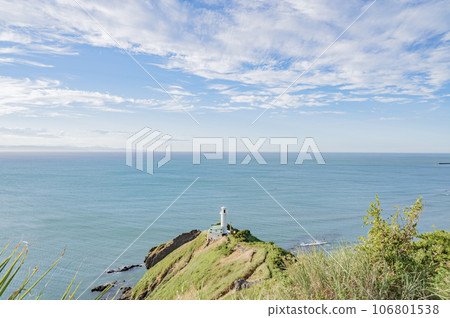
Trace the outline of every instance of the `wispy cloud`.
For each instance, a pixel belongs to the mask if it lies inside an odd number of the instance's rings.
[[[346,113],[342,111],[300,111],[297,113],[304,115],[312,115],[325,114],[329,114],[342,115]]]
[[[48,117],[71,116],[76,117],[89,115],[89,113],[96,112],[131,113],[139,109],[157,109],[175,111],[181,111],[180,106],[171,100],[139,99],[124,97],[96,91],[75,90],[63,87],[62,83],[58,80],[44,79],[32,80],[28,78],[16,78],[0,76],[0,107],[0,115],[6,115],[16,113],[32,117]]]
[[[405,120],[405,118],[395,117],[380,117],[379,119],[382,121],[394,121]]]
[[[271,90],[289,85],[311,62],[357,15],[367,3],[361,0],[343,2],[329,1],[265,1],[253,2],[231,1],[223,11],[207,4],[176,1],[153,2],[129,1],[125,7],[121,1],[92,1],[79,0],[80,5],[99,21],[122,45],[132,52],[163,57],[157,64],[163,68],[180,71],[212,80],[225,80],[235,82],[234,87],[252,87],[265,93],[265,97],[257,95],[230,96],[231,102],[247,103],[251,106],[261,105],[277,95]],[[323,100],[306,102],[313,106],[336,100],[350,100],[355,94],[367,99],[381,95],[379,102],[401,103],[410,97],[420,96],[425,99],[432,99],[450,78],[449,13],[449,1],[432,0],[424,2],[377,2],[357,24],[320,59],[316,66],[293,87],[287,98],[291,101],[297,99],[295,92],[310,86],[328,92],[323,88],[332,87],[341,91],[341,95],[334,94]],[[45,45],[55,53],[69,52],[74,44],[86,44],[99,47],[116,47],[115,43],[72,1],[51,2],[31,1],[26,4],[16,1],[6,1],[0,18],[7,27],[0,35],[0,40],[21,44],[31,50],[35,45]],[[211,84],[208,89],[223,91],[231,87],[224,84]],[[172,89],[174,95],[191,96],[185,90]],[[282,102],[277,106],[285,107],[288,103]]]
[[[411,99],[399,97],[390,97],[376,96],[375,95],[374,100],[384,103],[404,103],[410,101],[411,101]]]
[[[0,57],[0,64],[21,64],[39,67],[44,67],[49,68],[53,67],[53,65],[43,64],[45,63],[40,63],[35,61],[17,58],[4,58]]]
[[[13,136],[28,137],[49,138],[58,138],[64,135],[64,133],[55,134],[51,133],[44,129],[19,128],[10,128],[0,127],[0,135],[5,136]]]

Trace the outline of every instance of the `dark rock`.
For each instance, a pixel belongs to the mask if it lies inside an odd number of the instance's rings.
[[[107,288],[108,287],[112,285],[113,286],[117,283],[119,282],[115,281],[113,282],[101,285],[96,286],[91,289],[91,292],[101,292]]]
[[[130,300],[132,295],[132,288],[130,287],[124,287],[121,295],[118,300]]]
[[[181,234],[175,238],[171,241],[151,248],[148,253],[144,260],[146,268],[149,269],[163,259],[173,251],[179,247],[191,241],[197,237],[202,231],[197,230],[193,230],[186,233]]]
[[[235,287],[236,291],[240,291],[240,290],[248,288],[254,284],[258,283],[260,281],[249,282],[243,279],[239,279],[234,282],[235,283]]]
[[[107,270],[106,273],[111,273],[127,271],[133,268],[139,267],[143,267],[142,266],[141,264],[134,264],[136,265],[132,265],[120,267],[116,269]]]

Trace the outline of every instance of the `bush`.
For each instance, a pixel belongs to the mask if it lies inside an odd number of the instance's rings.
[[[445,267],[449,268],[450,262],[450,232],[441,230],[436,230],[433,232],[425,233],[417,236],[420,240],[413,243],[414,259],[416,265],[430,270],[436,273],[441,267]]]
[[[404,207],[402,214],[399,208],[395,207],[397,211],[390,220],[385,220],[381,215],[382,210],[378,196],[376,196],[376,202],[371,203],[363,222],[364,226],[372,226],[368,232],[367,238],[361,236],[360,239],[363,243],[361,247],[368,255],[372,262],[384,261],[391,270],[398,271],[410,270],[416,267],[413,256],[415,245],[413,240],[418,234],[416,227],[423,210],[422,198],[417,199],[415,203],[409,207]]]
[[[233,235],[236,240],[242,242],[261,242],[259,239],[252,235],[250,231],[246,229],[247,230],[238,231],[234,234]]]
[[[395,214],[387,219],[383,219],[381,206],[377,195],[375,202],[371,204],[364,219],[364,225],[370,227],[367,237],[360,237],[361,243],[354,246],[345,245],[329,250],[314,249],[306,253],[300,251],[296,259],[287,263],[286,278],[266,292],[271,298],[279,299],[450,299],[450,276],[449,263],[450,233],[446,231],[438,231],[418,235],[416,227],[423,210],[421,197],[413,205],[402,210],[398,208]]]
[[[450,232],[439,230],[419,235],[416,228],[423,209],[421,197],[411,207],[405,207],[402,213],[397,206],[397,211],[390,219],[386,220],[381,216],[382,209],[377,195],[376,202],[371,203],[370,208],[364,218],[364,226],[371,226],[366,237],[359,238],[364,243],[356,248],[366,252],[371,264],[377,265],[379,275],[387,278],[389,295],[396,299],[404,299],[405,295],[409,298],[448,298],[449,289],[450,241]]]

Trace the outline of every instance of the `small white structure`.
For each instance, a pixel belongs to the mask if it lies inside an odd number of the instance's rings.
[[[222,234],[226,235],[228,234],[227,229],[226,215],[227,215],[226,207],[222,206],[224,207],[221,207],[220,216],[221,214],[221,222]]]
[[[218,225],[213,224],[208,231],[208,239],[212,239],[214,240],[219,238],[223,236],[227,236],[227,235],[231,234],[231,224],[230,226],[230,230],[228,230],[227,217],[227,211],[226,207],[221,207],[220,213],[221,219],[220,225],[216,224]]]

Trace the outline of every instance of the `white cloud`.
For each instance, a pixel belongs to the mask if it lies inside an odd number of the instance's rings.
[[[339,111],[300,111],[297,113],[304,115],[309,115],[326,114],[333,114],[340,115],[345,114],[345,112]]]
[[[33,61],[24,59],[14,58],[4,58],[0,57],[0,64],[21,64],[39,67],[44,67],[49,68],[53,67],[53,65],[49,65]]]
[[[56,80],[46,79],[32,80],[28,78],[18,79],[10,77],[0,76],[0,107],[0,115],[7,115],[15,113],[21,114],[30,117],[51,117],[68,116],[75,117],[86,116],[86,112],[115,112],[128,113],[136,111],[137,109],[148,108],[175,111],[182,111],[182,106],[171,100],[137,99],[93,91],[76,90],[72,89],[64,88],[60,82]]]
[[[208,86],[209,89],[222,91],[225,90],[230,89],[231,87],[230,85],[220,84],[213,84]]]
[[[396,97],[390,97],[376,96],[375,95],[374,100],[384,103],[401,103],[408,102],[409,100],[408,98]]]
[[[382,121],[391,121],[404,120],[404,118],[396,117],[380,117],[382,118],[378,118]]]
[[[251,106],[264,107],[297,77],[355,18],[369,2],[359,0],[339,2],[329,0],[312,1],[298,0],[245,2],[232,0],[224,10],[213,10],[209,4],[202,6],[173,0],[160,2],[136,1],[77,1],[123,46],[133,52],[158,55],[164,58],[158,65],[211,79],[236,81],[234,87],[242,85],[260,90],[264,94],[230,94],[230,103],[247,103]],[[353,98],[370,99],[379,94],[379,102],[405,102],[408,96],[432,99],[450,78],[449,18],[450,2],[432,0],[412,3],[401,1],[377,1],[349,31],[327,51],[314,67],[299,80],[276,106],[283,107],[318,106],[337,101],[349,101]],[[116,43],[73,1],[60,0],[56,1],[4,1],[0,19],[6,27],[0,34],[0,40],[19,44],[30,50],[38,45],[45,46],[55,54],[70,54],[72,45],[79,43],[102,47],[117,47]],[[307,96],[315,93],[306,92],[300,97],[292,93],[311,88],[331,87],[341,90],[341,94],[325,92],[323,97]],[[209,89],[230,92],[231,85],[213,84]],[[174,96],[191,96],[183,89],[170,89]]]
[[[63,133],[56,134],[50,133],[47,130],[43,129],[20,128],[12,128],[0,127],[0,135],[9,137],[10,136],[30,137],[47,138],[56,138],[60,137],[64,135]]]
[[[171,86],[164,90],[160,89],[157,89],[162,92],[166,92],[171,95],[180,96],[194,96],[196,95],[186,90],[182,87],[177,85],[171,85]]]
[[[16,106],[1,105],[0,110],[0,116],[5,115],[7,115],[15,113],[23,113],[27,111],[28,110],[26,107]]]

